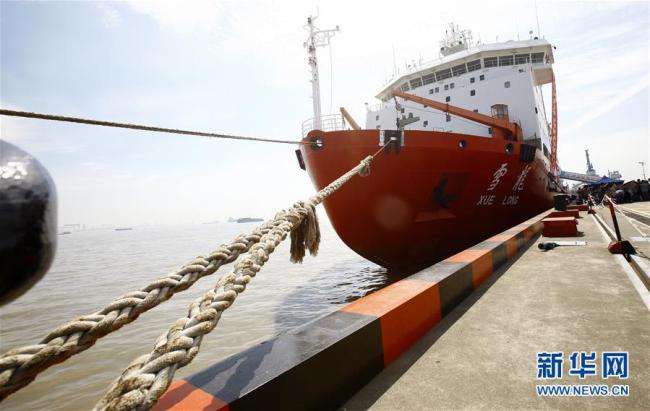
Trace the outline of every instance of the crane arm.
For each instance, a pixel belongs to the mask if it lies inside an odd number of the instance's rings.
[[[498,118],[496,118],[444,103],[395,90],[392,91],[392,95],[398,97],[418,103],[423,105],[468,119],[503,131],[513,136],[518,139],[521,137],[521,130],[518,124]]]
[[[343,116],[345,119],[350,125],[353,130],[360,130],[360,128],[358,124],[348,112],[344,107],[340,107],[340,111]]]

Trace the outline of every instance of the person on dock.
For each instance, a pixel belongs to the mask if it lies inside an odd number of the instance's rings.
[[[640,180],[639,183],[639,193],[641,197],[641,201],[645,201],[650,200],[650,183],[648,183],[648,180]]]

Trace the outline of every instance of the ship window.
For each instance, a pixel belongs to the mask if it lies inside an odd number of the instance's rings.
[[[379,120],[379,115],[376,115],[376,120]]]
[[[454,83],[450,83],[449,88],[452,89],[454,88]]]
[[[376,129],[380,129],[380,125],[378,125],[377,124]]]
[[[433,94],[434,90],[435,89],[429,89],[429,94]]]
[[[419,78],[418,78],[410,81],[410,85],[412,89],[414,89],[418,87],[422,86],[422,80]]]
[[[480,75],[479,78],[480,82],[481,81],[485,80],[485,75]]]
[[[404,107],[403,109],[402,107],[400,111],[402,112],[400,113],[402,113],[406,112],[405,111]]]
[[[448,113],[446,113],[446,122],[450,122],[451,120],[451,115]]]
[[[534,107],[535,112],[537,115],[538,111],[537,107]]]
[[[446,96],[445,100],[446,102],[450,102],[450,96]]]
[[[430,84],[435,82],[435,75],[432,73],[422,77],[423,84]]]
[[[491,127],[489,127],[488,130],[488,134],[492,135],[493,131]]]
[[[459,65],[452,67],[452,71],[454,76],[458,76],[467,72],[467,70],[465,64],[460,64],[462,65]]]
[[[506,88],[510,88],[510,81],[506,81],[505,83],[504,81],[504,87]]]
[[[445,70],[436,71],[435,74],[438,81],[446,79],[451,77],[451,70],[449,69],[443,69]]]
[[[481,66],[480,59],[476,59],[478,60],[471,61],[467,63],[467,71],[469,72],[481,69]]]
[[[470,83],[475,83],[475,77],[471,77],[470,79]]]
[[[544,59],[544,53],[542,52],[540,53],[532,53],[531,58],[531,62],[534,63],[542,63]]]
[[[492,67],[497,67],[498,65],[497,57],[486,57],[488,58],[484,58],[484,66],[485,68]]]
[[[408,113],[408,118],[413,118],[413,113],[411,112]]]
[[[480,111],[477,109],[475,109],[472,111],[477,113]]]
[[[428,120],[424,120],[423,123],[423,127],[427,127],[428,125]]]
[[[409,91],[410,89],[408,83],[404,83],[404,84],[400,86],[400,90],[403,91]]]
[[[435,89],[435,93],[438,93],[439,91],[439,87],[435,87],[434,91]]]
[[[528,54],[519,54],[515,56],[515,64],[525,64],[530,62],[530,55]]]
[[[506,66],[513,65],[513,56],[511,55],[509,56],[499,56],[499,66]]]
[[[475,90],[471,90],[470,92],[470,96],[475,96],[476,93]]]
[[[449,89],[449,85],[444,85],[444,90],[448,90]]]

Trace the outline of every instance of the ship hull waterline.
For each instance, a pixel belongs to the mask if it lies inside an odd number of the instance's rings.
[[[548,209],[553,205],[554,186],[552,177],[548,170],[548,161],[539,149],[525,162],[520,155],[522,143],[509,140],[446,132],[405,130],[398,152],[396,144],[391,144],[374,158],[369,177],[355,177],[324,201],[324,208],[335,230],[344,243],[361,256],[392,271],[406,273],[429,266]],[[350,130],[325,132],[316,129],[305,136],[301,152],[308,173],[315,187],[319,190],[359,163],[361,159],[376,152],[382,145],[380,130]]]

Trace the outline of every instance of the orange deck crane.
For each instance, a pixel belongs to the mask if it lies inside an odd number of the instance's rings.
[[[391,92],[394,97],[398,97],[418,103],[428,107],[443,111],[444,112],[455,115],[492,127],[493,136],[516,141],[523,141],[523,136],[521,127],[516,123],[510,121],[508,115],[507,106],[502,104],[496,104],[492,106],[492,116],[482,114],[445,103],[440,102],[395,90]]]

